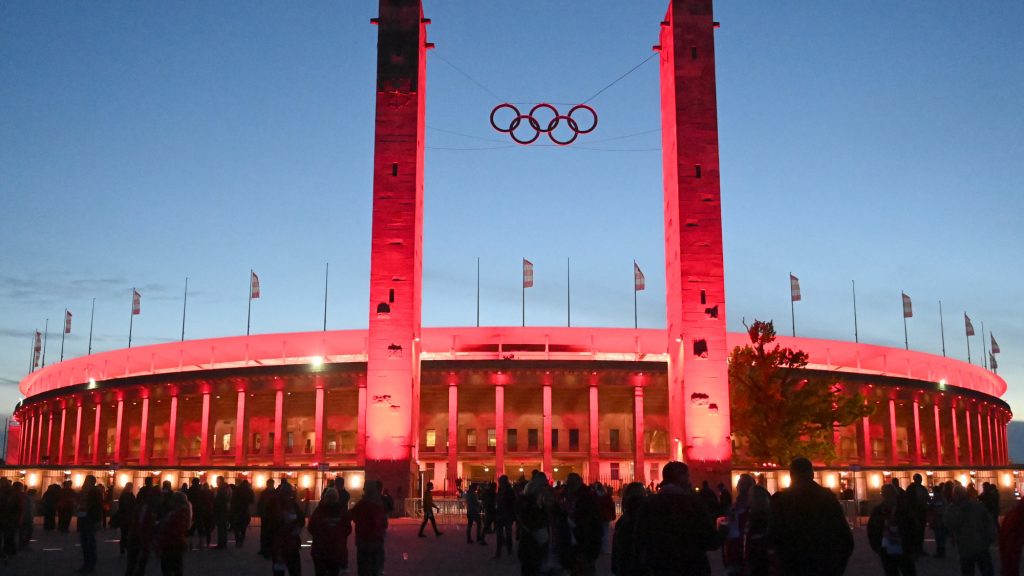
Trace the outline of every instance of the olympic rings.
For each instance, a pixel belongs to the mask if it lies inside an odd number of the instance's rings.
[[[547,134],[548,138],[556,145],[563,146],[571,144],[582,134],[587,134],[593,131],[598,123],[598,116],[593,108],[585,104],[579,104],[572,107],[567,114],[560,114],[556,107],[547,103],[539,103],[532,107],[528,114],[522,114],[516,106],[510,103],[502,103],[492,109],[490,116],[490,123],[496,131],[509,134],[516,143],[523,145],[528,145],[534,142],[543,134]],[[502,127],[497,124],[495,118],[496,114],[502,109],[508,109],[513,112],[514,116],[507,127]],[[588,128],[581,129],[578,120],[572,116],[579,111],[588,112],[593,118]],[[568,139],[561,140],[555,135],[555,131],[563,121],[573,133]],[[542,110],[550,111],[551,118],[544,126],[534,113]],[[532,135],[517,134],[517,130],[524,125],[524,120],[529,130],[533,131]]]

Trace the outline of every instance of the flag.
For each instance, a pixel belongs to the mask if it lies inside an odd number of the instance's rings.
[[[969,336],[975,336],[975,330],[969,317],[966,313],[964,314],[966,335]]]
[[[791,274],[790,273],[791,295],[791,301],[801,301],[801,292],[798,278]]]
[[[251,271],[251,276],[250,299],[260,299],[260,285],[258,276],[256,273]]]
[[[141,310],[141,294],[135,289],[133,289],[132,310],[132,315],[139,315]]]
[[[912,301],[910,297],[906,294],[901,292],[902,297],[903,311],[903,318],[909,318],[913,317],[912,305]]]
[[[996,354],[1000,353],[1000,349],[998,344],[993,335],[990,332],[990,348],[992,354]]]
[[[42,335],[37,329],[34,336],[33,355],[33,368],[39,367],[42,344]]]
[[[989,352],[989,365],[991,369],[991,370],[995,371],[998,367],[998,365],[995,357],[993,353]]]
[[[645,277],[638,265],[634,262],[634,287],[635,291],[641,291],[645,290]]]
[[[64,334],[71,334],[72,317],[72,313],[66,310],[65,313]]]
[[[534,272],[533,263],[528,260],[524,258],[522,262],[523,268],[523,288],[530,288],[534,286]]]

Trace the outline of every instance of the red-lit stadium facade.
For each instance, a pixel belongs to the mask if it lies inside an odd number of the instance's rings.
[[[11,428],[9,461],[31,486],[95,473],[113,483],[151,475],[178,482],[194,476],[249,475],[257,484],[268,475],[293,475],[301,487],[317,487],[317,474],[342,472],[356,488],[367,478],[380,479],[399,497],[412,493],[425,477],[450,489],[457,479],[486,479],[539,469],[558,479],[576,471],[589,480],[657,482],[664,462],[685,459],[697,480],[719,481],[759,465],[748,461],[730,426],[727,354],[747,336],[726,333],[713,15],[711,0],[671,0],[659,35],[665,234],[667,328],[657,330],[523,327],[426,328],[421,327],[425,79],[428,23],[419,0],[380,0],[373,179],[373,208],[367,329],[222,338],[116,350],[68,360],[36,371],[20,382],[24,399],[16,409],[17,426]],[[1005,381],[981,367],[917,352],[842,342],[780,337],[781,343],[810,353],[809,372],[825,373],[843,383],[843,390],[862,392],[877,408],[871,416],[834,434],[839,461],[821,474],[825,486],[851,486],[863,498],[888,475],[906,476],[917,470],[939,479],[986,479],[1010,487],[1017,477],[1007,466]],[[786,483],[784,475],[767,468],[770,483]],[[538,122],[519,120],[527,131]]]
[[[11,463],[35,470],[33,481],[91,472],[131,478],[152,473],[178,480],[202,474],[251,475],[292,473],[308,484],[323,467],[344,471],[358,486],[366,463],[365,442],[376,433],[366,425],[374,411],[386,417],[399,412],[389,399],[367,395],[367,331],[330,331],[200,340],[125,349],[65,361],[33,373],[20,384],[26,398],[16,411],[21,433],[11,442]],[[490,479],[501,472],[517,478],[521,470],[544,469],[559,479],[573,471],[615,484],[629,480],[658,481],[661,466],[670,459],[687,459],[702,438],[678,439],[669,434],[668,354],[661,330],[484,327],[424,329],[419,345],[419,388],[414,395],[411,448],[416,468],[439,486],[452,486],[454,479]],[[828,374],[850,391],[861,391],[877,408],[872,416],[836,432],[837,474],[850,469],[870,487],[872,474],[917,470],[952,478],[974,474],[997,478],[992,469],[1008,465],[1006,426],[1012,414],[1000,397],[1007,385],[1000,377],[978,366],[918,352],[828,340],[780,337],[780,343],[810,352],[808,372]],[[756,468],[737,443],[734,454],[734,469]],[[744,344],[746,334],[729,334],[728,347]]]

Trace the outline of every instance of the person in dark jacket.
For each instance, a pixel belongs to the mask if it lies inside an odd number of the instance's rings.
[[[339,493],[333,488],[328,488],[323,494],[319,504],[311,516],[308,527],[312,540],[311,554],[316,576],[338,576],[343,568],[347,571],[348,561],[347,539],[351,531],[351,519],[348,510],[341,506]]]
[[[763,576],[768,574],[770,565],[766,540],[770,502],[770,495],[758,485],[750,474],[741,474],[737,483],[737,493],[735,501],[730,504],[724,525],[721,529],[724,540],[722,548],[725,570],[727,575]]]
[[[488,482],[483,485],[480,490],[480,498],[483,511],[483,535],[494,533],[495,524],[496,506],[496,485],[492,482]]]
[[[268,479],[265,484],[265,488],[260,495],[257,504],[257,514],[259,515],[261,523],[260,532],[260,545],[259,554],[269,559],[270,542],[272,535],[272,525],[277,509],[277,497],[274,480]]]
[[[494,558],[501,558],[503,546],[507,548],[507,553],[511,556],[513,552],[512,525],[515,520],[515,507],[516,495],[507,475],[502,475],[499,479],[498,489],[495,500],[495,531],[497,546]]]
[[[433,493],[434,486],[432,482],[428,482],[425,489],[422,502],[423,518],[418,534],[419,537],[426,537],[424,531],[429,521],[437,537],[443,534],[437,527],[434,511],[440,509],[433,501]]]
[[[247,530],[251,520],[251,514],[250,510],[255,500],[255,495],[248,480],[244,479],[231,491],[230,514],[231,529],[234,534],[235,538],[236,547],[243,547]]]
[[[17,536],[22,512],[20,499],[14,492],[11,482],[6,478],[0,478],[0,558],[5,566],[10,558],[16,555],[17,549]]]
[[[116,515],[117,521],[120,531],[120,540],[119,544],[120,554],[124,555],[126,552],[130,528],[136,501],[136,498],[133,492],[133,483],[127,482],[122,489],[119,497]]]
[[[381,500],[380,486],[378,480],[366,483],[362,499],[351,509],[351,517],[355,527],[355,540],[357,555],[358,576],[381,576],[385,560],[384,553],[384,541],[388,526],[388,519],[386,511]]]
[[[96,486],[96,477],[90,474],[86,476],[79,497],[79,502],[76,514],[78,519],[77,524],[83,557],[83,564],[79,571],[81,573],[95,573],[97,554],[96,533],[99,527],[103,503],[103,495],[101,489]]]
[[[642,562],[652,576],[687,575],[707,575],[711,573],[707,552],[718,548],[721,544],[719,535],[715,528],[714,519],[698,496],[692,493],[688,466],[682,462],[672,461],[663,466],[662,476],[663,481],[657,494],[647,499],[639,516],[636,536]]]
[[[567,478],[564,497],[562,502],[572,534],[569,556],[570,564],[570,571],[573,576],[585,576],[594,575],[596,568],[596,561],[601,552],[602,543],[601,532],[602,519],[598,501],[590,488],[584,484],[579,474],[570,473]]]
[[[70,529],[71,519],[74,513],[76,498],[76,493],[70,480],[65,480],[60,491],[57,503],[58,530],[63,533],[68,533]]]
[[[301,561],[300,554],[302,539],[302,531],[305,526],[305,516],[296,499],[294,488],[284,479],[277,491],[277,504],[275,508],[275,516],[272,520],[272,536],[270,540],[270,554],[273,572],[276,576],[283,575],[286,571],[291,576],[301,576]]]
[[[637,517],[647,497],[646,490],[641,482],[633,482],[626,486],[622,494],[622,514],[615,524],[614,533],[612,537],[612,546],[611,569],[614,576],[646,576],[647,572],[644,568],[639,557],[637,544],[635,538]]]
[[[44,522],[43,526],[44,530],[48,532],[53,531],[56,527],[56,520],[57,504],[60,493],[60,486],[56,484],[51,484],[44,493],[41,499],[41,510],[44,518]]]
[[[920,549],[920,533],[924,531],[918,521],[911,499],[909,487],[907,497],[900,498],[896,488],[891,485],[884,485],[882,489],[882,502],[873,509],[870,515],[867,527],[867,535],[870,546],[880,557],[886,576],[916,576],[915,562]]]
[[[1019,576],[1020,572],[1021,554],[1024,543],[1024,500],[1020,500],[1004,517],[999,532],[999,549],[1001,572],[1002,576]]]
[[[217,542],[216,549],[221,550],[226,549],[229,528],[230,516],[230,505],[232,497],[232,491],[226,480],[223,476],[217,476],[217,487],[213,501],[213,517],[217,532]]]
[[[853,537],[840,504],[832,492],[813,481],[813,465],[805,458],[795,458],[790,466],[791,487],[775,494],[771,504],[768,536],[770,545],[775,551],[782,573],[793,576],[808,575],[838,575],[843,573],[853,549]]]
[[[473,526],[476,525],[476,541],[482,545],[486,545],[482,529],[482,520],[481,516],[482,510],[478,494],[478,484],[471,484],[465,495],[465,500],[467,519],[467,524],[466,533],[467,543],[473,543],[472,532]]]
[[[183,576],[183,556],[188,546],[187,533],[190,523],[188,498],[185,492],[173,492],[170,497],[167,512],[160,522],[158,545],[162,574],[164,576]]]
[[[126,576],[144,576],[146,568],[156,535],[161,499],[158,491],[149,485],[148,490],[140,489],[130,517],[127,521],[126,568]]]

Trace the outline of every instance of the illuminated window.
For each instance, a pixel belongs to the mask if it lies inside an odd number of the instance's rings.
[[[487,430],[487,448],[490,450],[496,450],[496,429],[491,428]]]
[[[356,433],[352,431],[345,431],[340,433],[341,444],[340,449],[342,453],[356,453]]]
[[[436,429],[427,429],[425,439],[425,446],[427,450],[432,451],[436,448]]]
[[[222,451],[225,453],[229,453],[231,450],[231,443],[232,435],[229,433],[222,436]]]
[[[476,449],[477,445],[477,435],[475,429],[466,429],[466,445],[468,449]]]
[[[252,446],[254,453],[259,453],[262,447],[261,440],[261,433],[254,433],[252,440]]]

